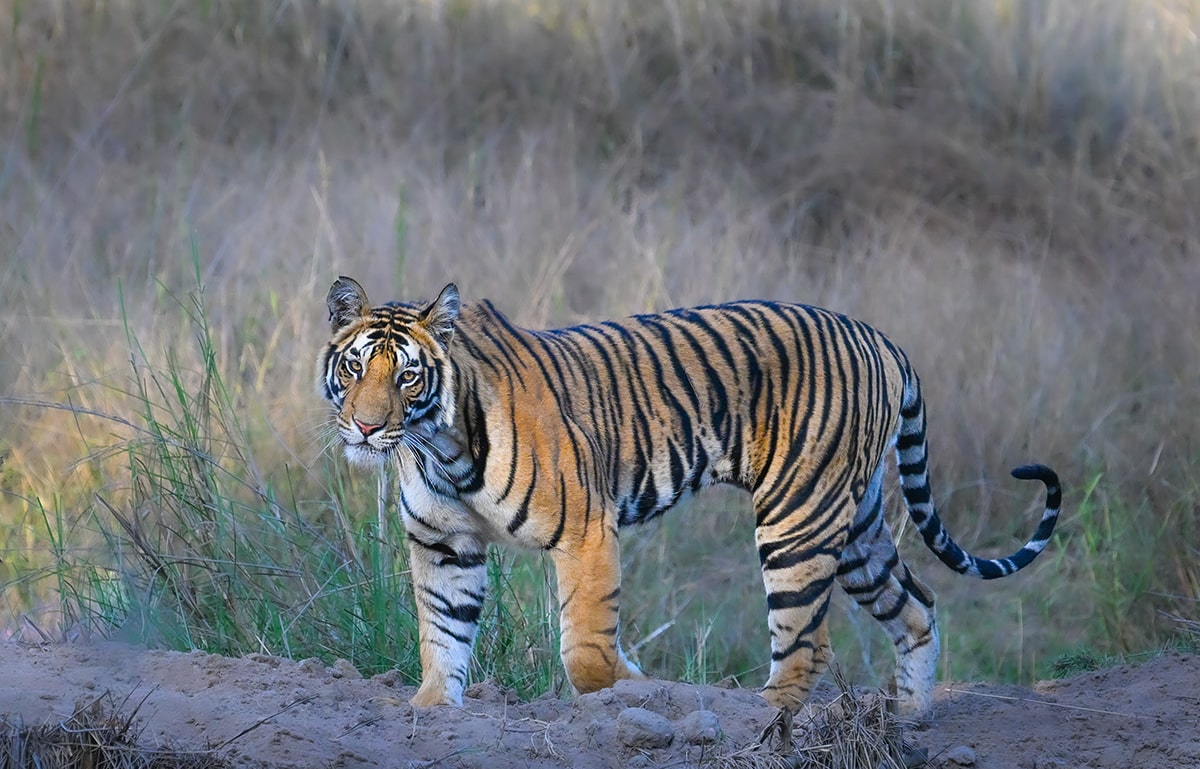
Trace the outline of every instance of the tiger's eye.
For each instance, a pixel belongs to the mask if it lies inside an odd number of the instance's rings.
[[[399,383],[402,385],[411,385],[418,379],[418,372],[414,369],[406,369],[399,374]]]
[[[352,374],[358,376],[362,371],[362,366],[361,362],[355,359],[347,359],[345,363],[345,368]]]

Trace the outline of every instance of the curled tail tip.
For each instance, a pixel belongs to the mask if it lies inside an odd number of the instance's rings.
[[[1023,480],[1039,480],[1045,485],[1046,493],[1046,510],[1044,521],[1051,524],[1056,519],[1062,503],[1062,487],[1057,473],[1048,467],[1040,464],[1030,464],[1013,469],[1011,473],[1015,478]],[[1049,534],[1048,530],[1040,539],[1046,539]]]
[[[1039,464],[1030,464],[1015,468],[1011,471],[1011,475],[1015,478],[1022,480],[1038,480],[1042,482],[1049,488],[1056,488],[1060,487],[1060,481],[1056,472],[1047,466]]]

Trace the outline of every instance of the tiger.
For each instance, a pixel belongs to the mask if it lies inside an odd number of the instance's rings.
[[[421,679],[411,706],[461,705],[487,582],[486,554],[489,543],[545,551],[553,562],[557,589],[561,661],[576,693],[599,691],[621,679],[645,677],[620,645],[621,573],[619,531],[660,516],[690,493],[715,484],[732,484],[751,493],[755,540],[767,602],[771,665],[761,695],[782,712],[797,712],[832,659],[827,617],[835,582],[882,625],[893,644],[896,661],[888,699],[898,713],[920,715],[930,710],[939,648],[933,593],[902,561],[883,511],[885,455],[894,450],[904,505],[924,543],[947,567],[989,581],[1027,567],[1046,547],[1059,517],[1062,490],[1057,473],[1042,464],[1019,466],[1011,475],[1045,485],[1045,508],[1033,537],[1007,558],[983,559],[964,551],[948,534],[931,499],[925,413],[919,380],[904,352],[879,331],[844,314],[808,305],[754,300],[687,308],[548,330],[522,329],[486,299],[464,305],[455,284],[448,284],[432,302],[391,302],[372,306],[358,281],[342,276],[326,295],[332,338],[318,355],[318,386],[349,464],[394,469],[395,497],[406,535],[417,618]]]

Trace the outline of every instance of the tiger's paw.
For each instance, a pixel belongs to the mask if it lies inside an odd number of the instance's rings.
[[[614,673],[615,679],[647,679],[648,677],[638,666],[627,658],[623,651],[618,648],[618,661]]]
[[[888,699],[887,706],[890,712],[914,723],[924,720],[929,714],[932,708],[933,681],[931,676],[915,685],[908,679],[902,681],[899,673],[888,685],[884,693]]]
[[[797,712],[804,706],[807,701],[809,690],[800,687],[778,688],[767,687],[760,691],[760,694],[769,705],[782,711]]]
[[[416,693],[409,701],[410,705],[417,708],[425,708],[443,706],[451,706],[462,707],[461,694],[457,697],[443,687],[439,686],[429,686],[423,683]]]

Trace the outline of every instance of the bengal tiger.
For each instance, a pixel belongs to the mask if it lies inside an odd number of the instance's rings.
[[[582,694],[643,673],[624,654],[619,643],[621,583],[619,529],[663,514],[689,492],[718,483],[734,484],[752,493],[756,543],[768,605],[770,668],[762,696],[786,712],[798,710],[831,657],[826,617],[835,581],[882,624],[895,646],[894,709],[918,715],[930,707],[939,643],[932,592],[902,562],[882,511],[885,452],[894,445],[906,508],[928,548],[956,572],[990,580],[1012,574],[1031,563],[1051,538],[1062,502],[1057,473],[1036,463],[1011,471],[1016,478],[1045,484],[1045,509],[1033,538],[1008,558],[980,559],[966,552],[948,535],[932,503],[926,445],[926,413],[917,376],[901,348],[864,322],[818,307],[765,301],[741,301],[548,330],[521,329],[487,300],[464,305],[453,283],[432,302],[371,305],[361,285],[341,276],[327,294],[332,337],[319,356],[319,392],[328,401],[348,461],[370,467],[388,462],[398,473],[397,498],[410,549],[422,675],[412,706],[460,705],[485,593],[487,544],[499,543],[547,551],[554,562],[560,611],[561,657],[571,684]]]

